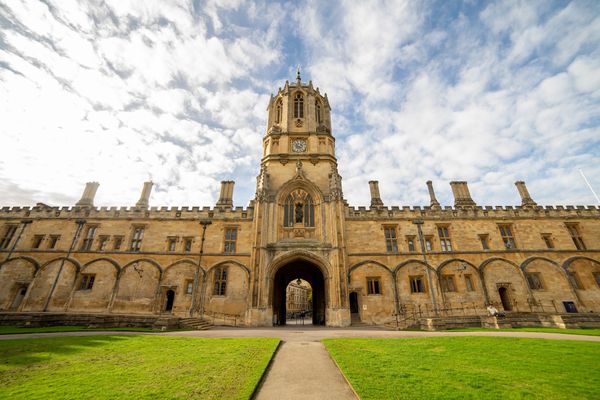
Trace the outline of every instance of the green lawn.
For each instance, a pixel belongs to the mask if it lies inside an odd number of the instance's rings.
[[[156,330],[149,328],[118,327],[108,328],[89,328],[86,326],[59,326],[37,327],[28,327],[6,326],[0,326],[0,335],[7,334],[30,333],[37,333],[60,332],[83,331],[124,331],[147,332],[152,332]]]
[[[0,399],[73,399],[82,398],[105,399],[156,399],[160,398],[247,399],[253,391],[278,344],[279,339],[213,339],[143,336],[114,336],[61,337],[38,339],[0,340]]]
[[[464,332],[475,332],[480,331],[499,332],[497,331],[506,332],[533,332],[550,333],[573,334],[579,335],[600,336],[600,329],[595,328],[573,329],[565,329],[546,327],[514,327],[516,328],[502,329],[476,328],[462,328],[450,329],[447,331]]]
[[[600,399],[600,343],[594,342],[492,337],[433,337],[414,339],[329,339],[322,341],[362,399],[521,399]]]

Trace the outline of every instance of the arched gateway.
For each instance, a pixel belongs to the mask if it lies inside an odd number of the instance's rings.
[[[275,273],[273,280],[272,300],[273,312],[273,325],[285,325],[286,321],[286,289],[289,283],[295,280],[300,279],[307,281],[312,286],[312,323],[315,325],[325,325],[326,307],[326,291],[325,278],[322,271],[315,263],[298,258],[279,267]]]

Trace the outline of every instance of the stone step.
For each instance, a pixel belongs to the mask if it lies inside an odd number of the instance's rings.
[[[201,318],[181,318],[179,322],[180,327],[187,328],[195,330],[206,330],[212,328],[213,324],[208,321]]]

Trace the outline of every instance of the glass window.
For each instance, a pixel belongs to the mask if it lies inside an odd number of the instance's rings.
[[[406,236],[406,240],[409,252],[414,252],[416,251],[415,242],[415,236]]]
[[[193,239],[188,237],[189,238],[184,238],[184,252],[188,253],[191,252],[192,248]]]
[[[448,229],[449,228],[445,226],[442,226],[438,227],[438,233],[440,241],[441,250],[444,252],[450,252],[452,251],[452,247]]]
[[[84,251],[88,251],[91,250],[94,238],[96,232],[97,226],[88,226],[87,229],[86,233],[82,242],[80,250]]]
[[[294,118],[304,118],[304,111],[303,96],[301,93],[297,93],[294,98]]]
[[[396,231],[396,227],[392,226],[387,226],[383,228],[385,229],[384,230],[386,245],[386,251],[389,252],[398,252],[397,237]]]
[[[548,249],[553,249],[554,247],[554,245],[551,234],[542,234],[542,238],[545,244]]]
[[[579,250],[586,250],[586,247],[580,234],[578,224],[566,224],[567,229],[578,251]]]
[[[98,245],[98,251],[105,251],[109,240],[109,236],[104,235],[100,235],[102,236],[99,236]]]
[[[175,252],[176,250],[177,237],[168,237],[167,240],[167,251],[170,252]]]
[[[113,249],[116,250],[120,250],[123,240],[123,236],[114,236],[113,239]]]
[[[57,243],[60,238],[60,235],[50,235],[49,238],[48,243],[48,247],[49,249],[53,249],[56,248]]]
[[[380,278],[376,277],[371,277],[367,278],[367,291],[368,295],[372,295],[381,294]]]
[[[466,290],[470,292],[475,290],[474,287],[474,283],[472,277],[473,276],[469,274],[465,274],[464,276],[465,282]]]
[[[526,273],[526,277],[529,285],[532,290],[541,290],[543,289],[543,285],[541,279],[540,273],[534,272],[536,273]]]
[[[225,253],[235,253],[236,251],[237,232],[237,228],[235,227],[230,227],[225,229],[224,250]]]
[[[454,276],[452,275],[442,275],[442,289],[446,292],[456,292],[456,289],[454,281]]]
[[[186,294],[192,294],[193,290],[193,285],[194,281],[192,280],[186,280]]]
[[[487,234],[480,234],[479,237],[482,247],[483,250],[489,250],[489,235]]]
[[[38,249],[40,248],[45,236],[46,235],[34,235],[32,243],[32,248],[34,249]]]
[[[95,279],[95,274],[82,274],[81,281],[79,289],[82,290],[88,290],[92,289]]]
[[[408,279],[410,279],[411,293],[424,293],[425,291],[425,285],[423,280],[423,276],[419,275],[420,276],[412,276]]]
[[[134,225],[133,231],[130,248],[130,251],[137,252],[139,252],[141,248],[142,241],[144,233],[144,227],[139,226],[135,227]]]
[[[567,271],[567,275],[572,285],[575,289],[583,290],[584,288],[580,281],[579,277],[576,272],[573,272]]]
[[[17,229],[17,225],[6,225],[3,238],[0,242],[0,249],[7,249],[9,246],[14,236]]]
[[[516,249],[516,245],[514,237],[512,231],[512,226],[510,225],[498,225],[503,242],[506,249]]]
[[[424,239],[426,251],[432,251],[433,247],[432,242],[432,237],[430,236],[426,236]]]
[[[225,296],[226,292],[227,276],[227,267],[216,267],[214,274],[214,280],[213,295],[218,296]]]

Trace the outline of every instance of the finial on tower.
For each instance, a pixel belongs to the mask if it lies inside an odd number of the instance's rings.
[[[300,68],[299,64],[297,67],[297,75],[296,79],[299,86],[301,82]]]

